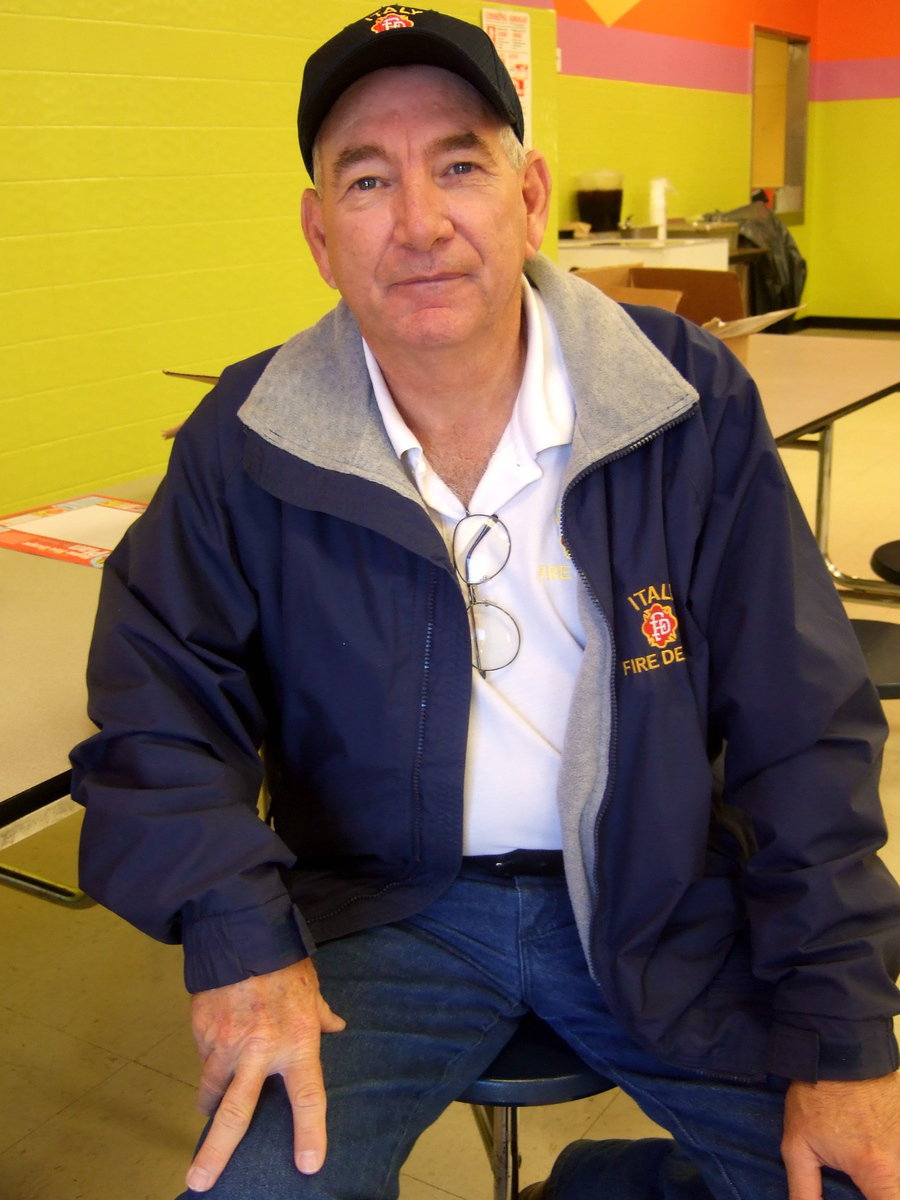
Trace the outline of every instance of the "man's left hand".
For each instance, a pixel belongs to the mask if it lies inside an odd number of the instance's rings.
[[[785,1108],[785,1128],[782,1151],[788,1177],[790,1200],[822,1200],[821,1167],[828,1166],[848,1174],[867,1200],[900,1200],[900,1075],[894,1074],[869,1080],[848,1082],[824,1081],[815,1084],[793,1081],[788,1089]]]

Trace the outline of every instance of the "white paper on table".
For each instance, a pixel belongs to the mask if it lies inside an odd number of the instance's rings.
[[[92,505],[60,512],[15,524],[16,531],[109,550],[115,547],[140,513],[98,503]]]

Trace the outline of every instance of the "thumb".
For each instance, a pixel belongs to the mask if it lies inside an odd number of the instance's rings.
[[[320,992],[317,998],[317,1013],[321,1031],[328,1033],[335,1033],[346,1029],[346,1021],[333,1011]]]

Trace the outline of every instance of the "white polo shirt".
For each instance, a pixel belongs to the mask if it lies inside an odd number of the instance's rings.
[[[508,563],[495,577],[476,587],[477,598],[500,605],[514,617],[521,633],[521,648],[513,664],[482,676],[474,668],[464,799],[464,855],[495,854],[517,848],[556,849],[562,845],[556,798],[559,765],[572,693],[585,640],[578,613],[576,572],[561,543],[559,519],[563,475],[570,454],[575,415],[574,403],[556,333],[540,296],[523,279],[523,302],[527,323],[527,352],[523,379],[511,419],[470,502],[468,513],[500,516],[510,535],[511,551]],[[450,548],[455,525],[468,511],[430,466],[419,443],[398,412],[372,353],[364,346],[376,399],[391,443]]]

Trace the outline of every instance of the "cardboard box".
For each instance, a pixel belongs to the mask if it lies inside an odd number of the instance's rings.
[[[675,313],[682,299],[682,292],[671,288],[654,288],[639,286],[632,281],[635,264],[621,264],[601,267],[576,269],[573,273],[591,283],[611,298],[620,303],[644,304],[660,307]]]
[[[627,287],[632,286],[632,271],[643,264],[628,263],[622,264],[589,268],[576,268],[572,273],[584,279],[601,290],[605,290],[607,286]]]
[[[794,307],[731,321],[722,321],[715,318],[704,324],[702,327],[727,343],[730,350],[746,365],[748,358],[749,339],[752,334],[759,333],[781,320],[796,313],[805,306],[801,305]]]
[[[679,293],[681,298],[674,310],[700,326],[714,318],[726,321],[740,318],[745,315],[739,282],[734,272],[675,267],[647,267],[642,264],[622,264],[603,267],[578,269],[575,273],[610,295],[610,289],[632,289],[635,293],[632,297],[620,293],[612,297],[622,302],[657,303],[646,295],[637,294],[655,291]]]
[[[735,272],[673,267],[646,267],[642,264],[620,264],[606,267],[576,269],[574,273],[596,286],[620,303],[653,304],[674,311],[706,329],[725,342],[741,361],[747,362],[748,337],[797,312],[801,306],[749,317],[745,315],[740,283]]]
[[[611,298],[619,303],[623,303],[654,306],[676,313],[684,295],[679,291],[663,289],[612,285],[606,284],[601,290]]]

